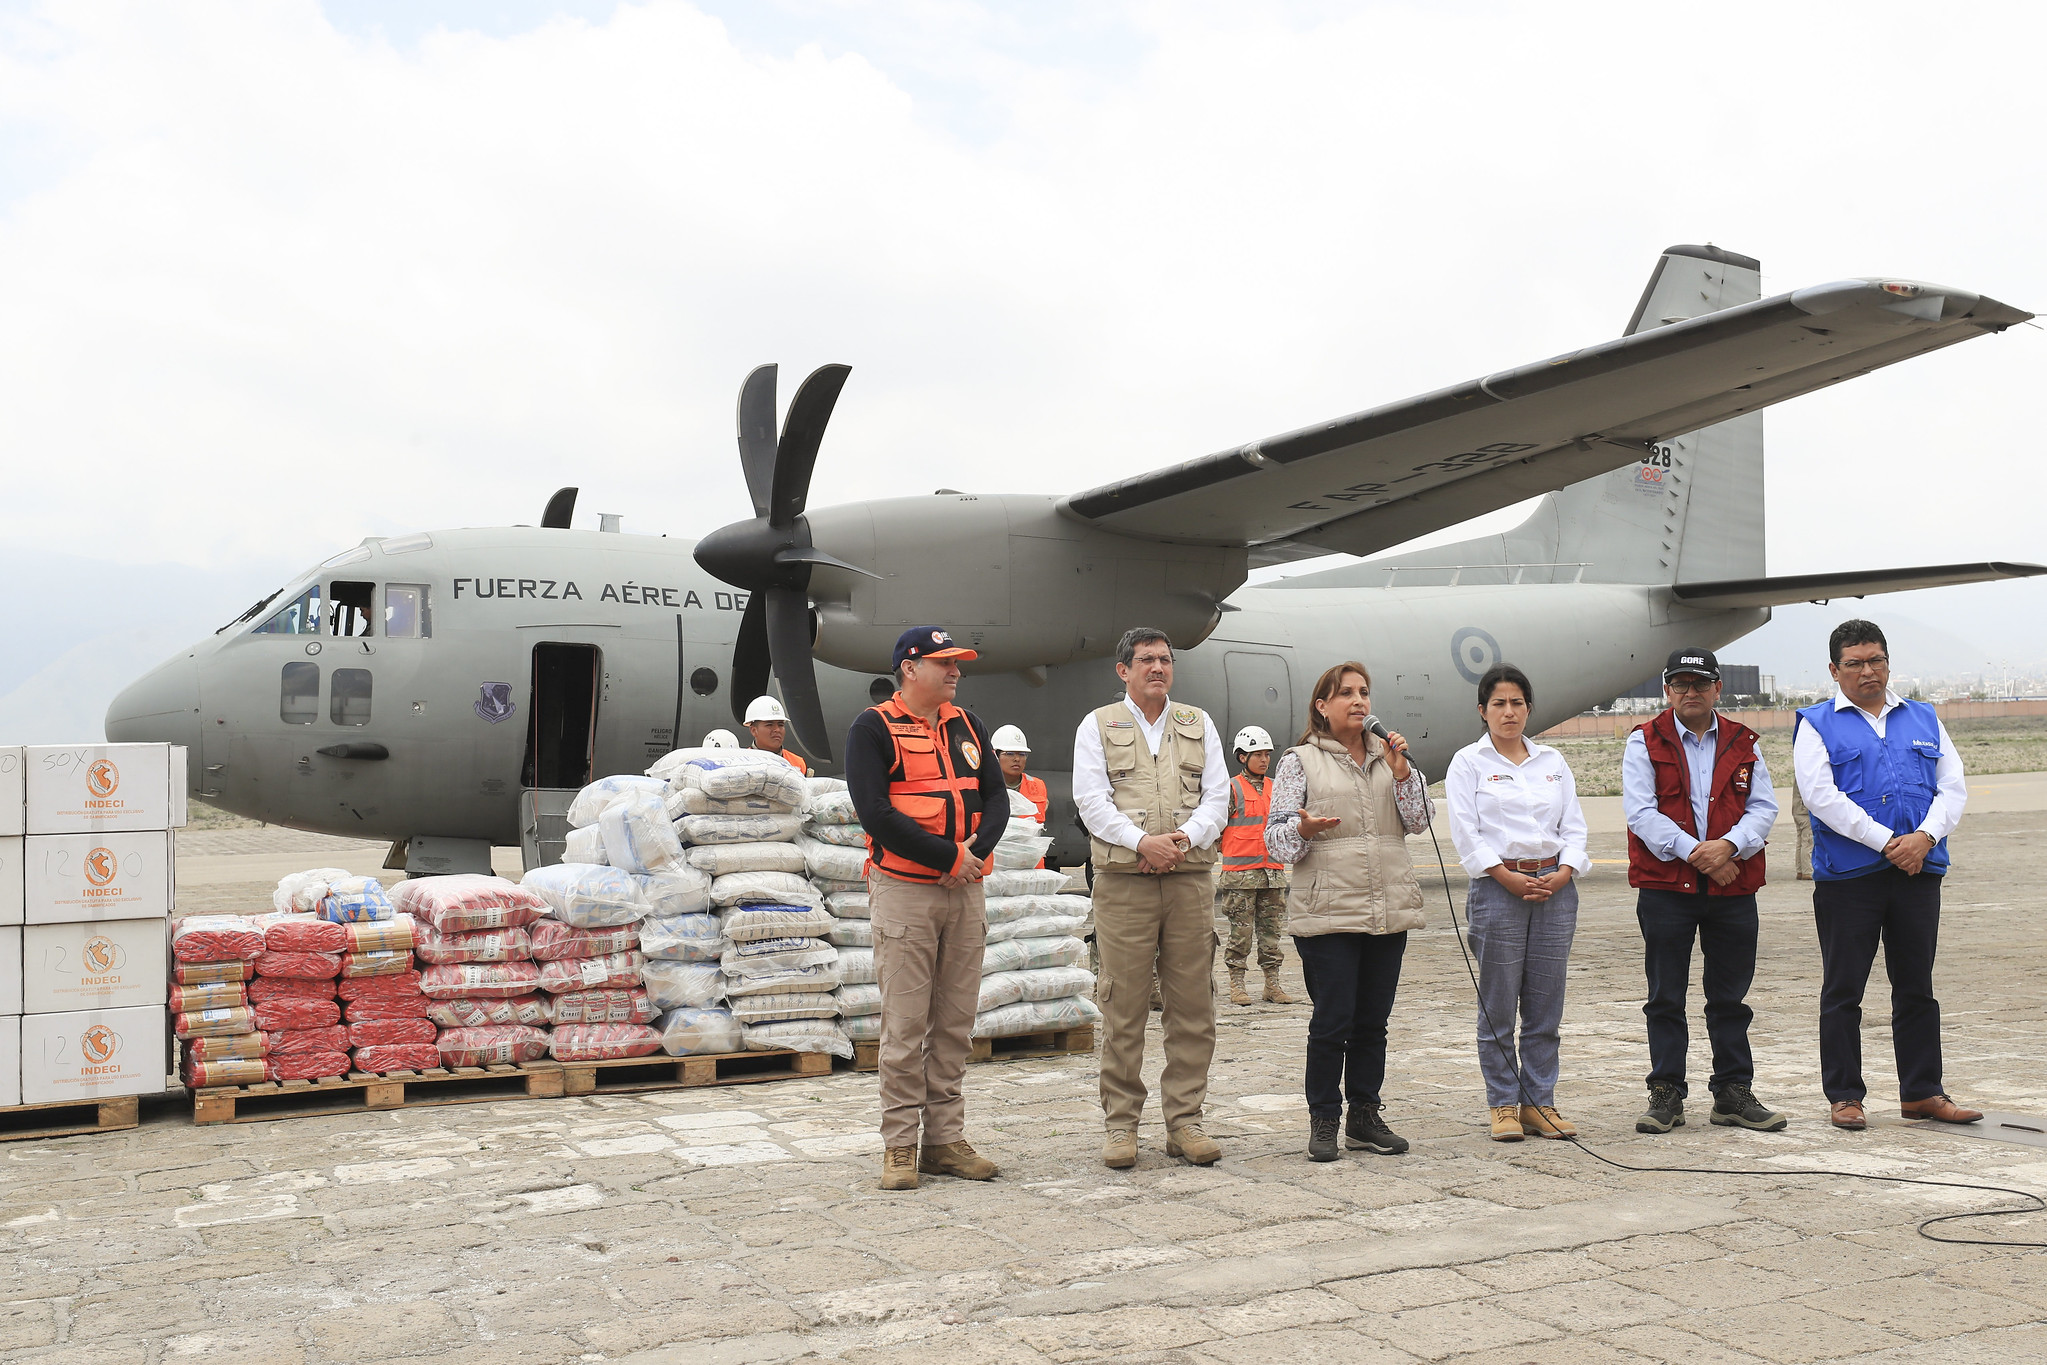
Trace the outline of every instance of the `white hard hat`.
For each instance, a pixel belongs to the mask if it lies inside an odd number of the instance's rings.
[[[727,729],[714,729],[705,735],[701,747],[708,749],[739,749],[741,746],[736,736]]]
[[[756,698],[748,705],[743,722],[749,725],[758,722],[771,721],[786,722],[787,718],[782,704],[774,697],[765,695]]]
[[[1030,749],[1023,731],[1012,723],[1000,727],[994,731],[991,740],[992,747],[997,752],[1014,752],[1029,753]]]
[[[1275,748],[1267,731],[1260,727],[1254,725],[1244,727],[1236,736],[1233,746],[1233,751],[1243,753],[1269,752]]]

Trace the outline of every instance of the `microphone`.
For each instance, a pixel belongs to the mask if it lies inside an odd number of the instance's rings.
[[[1364,728],[1366,732],[1375,735],[1383,740],[1388,739],[1388,731],[1383,722],[1374,714],[1368,714],[1364,722]]]

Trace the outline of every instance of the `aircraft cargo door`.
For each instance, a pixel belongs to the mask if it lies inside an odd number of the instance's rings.
[[[1287,659],[1274,653],[1228,652],[1224,657],[1228,706],[1227,731],[1221,738],[1228,758],[1234,737],[1245,725],[1259,725],[1269,732],[1278,751],[1291,746],[1298,737],[1293,689]]]
[[[532,651],[530,719],[521,783],[524,788],[579,789],[593,780],[597,704],[602,663],[599,649],[595,645],[547,642],[535,644]]]

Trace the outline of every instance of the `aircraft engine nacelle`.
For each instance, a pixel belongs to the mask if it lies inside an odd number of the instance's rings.
[[[1204,641],[1219,620],[1220,602],[1246,579],[1246,553],[1243,549],[1169,544],[1114,535],[1059,515],[1052,495],[940,494],[839,505],[806,514],[815,547],[880,576],[869,577],[821,564],[812,573],[808,590],[818,612],[814,655],[842,668],[885,673],[902,630],[915,625],[942,625],[981,656],[963,667],[969,674],[1019,670],[1108,656],[1124,630],[1140,624],[1158,627],[1183,649]]]

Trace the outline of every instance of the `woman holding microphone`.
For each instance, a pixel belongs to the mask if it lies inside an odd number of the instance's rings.
[[[1423,928],[1422,897],[1405,845],[1405,835],[1426,829],[1432,813],[1423,775],[1409,764],[1406,741],[1396,733],[1370,734],[1370,677],[1364,665],[1351,660],[1323,673],[1311,696],[1309,724],[1299,744],[1285,753],[1273,778],[1265,836],[1267,851],[1294,869],[1287,900],[1287,930],[1294,940],[1312,1005],[1304,1084],[1310,1113],[1309,1159],[1336,1160],[1338,1122],[1349,1099],[1346,1145],[1384,1155],[1406,1152],[1410,1144],[1389,1129],[1381,1118],[1388,1021],[1399,978],[1408,929]]]
[[[1504,662],[1487,671],[1478,685],[1478,706],[1488,734],[1455,754],[1445,781],[1453,839],[1470,881],[1466,911],[1472,949],[1479,961],[1478,1045],[1494,1141],[1520,1141],[1524,1136],[1569,1137],[1577,1132],[1553,1105],[1566,971],[1578,906],[1573,874],[1588,871],[1587,830],[1570,769],[1556,750],[1524,737],[1534,697],[1525,673]],[[1520,1031],[1518,1052],[1514,1037],[1517,1013]]]

